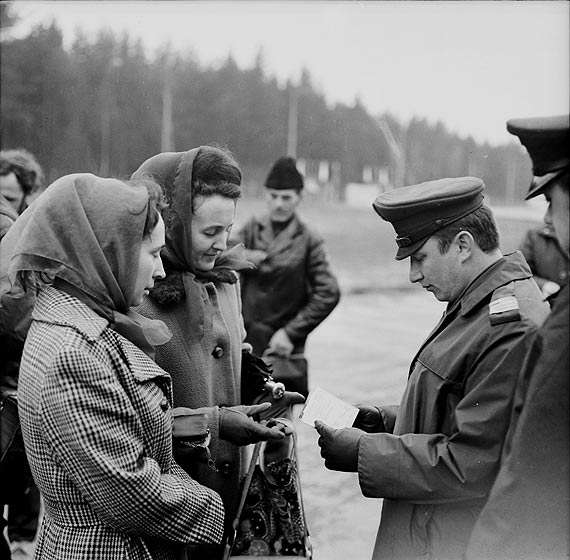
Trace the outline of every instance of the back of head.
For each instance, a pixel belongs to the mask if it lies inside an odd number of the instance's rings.
[[[270,189],[283,190],[293,190],[300,192],[304,187],[304,181],[302,176],[297,169],[296,164],[294,159],[290,157],[281,157],[273,165],[265,181],[265,186]]]
[[[533,179],[526,196],[527,200],[543,193],[545,188],[554,180],[562,175],[567,174],[570,167],[570,115],[510,119],[507,123],[507,130],[512,134],[518,137],[520,141],[527,150],[532,162]]]
[[[10,150],[4,150],[0,151],[0,175],[7,175],[11,173],[15,174],[26,196],[34,193],[44,188],[44,174],[42,169],[36,158],[29,152],[24,149],[12,149]]]

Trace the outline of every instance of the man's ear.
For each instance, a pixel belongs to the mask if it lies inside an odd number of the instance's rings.
[[[462,261],[464,261],[471,257],[475,245],[475,241],[471,233],[467,231],[461,230],[457,235],[455,239],[457,244]]]

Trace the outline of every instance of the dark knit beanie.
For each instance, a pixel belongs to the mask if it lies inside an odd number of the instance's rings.
[[[296,168],[296,164],[294,159],[290,157],[280,157],[274,164],[265,182],[266,188],[282,190],[285,189],[293,189],[300,192],[303,189],[304,185],[303,177]]]

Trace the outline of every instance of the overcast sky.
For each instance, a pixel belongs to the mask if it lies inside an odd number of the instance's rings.
[[[120,32],[126,29],[131,37],[141,37],[151,53],[168,42],[176,50],[192,53],[204,65],[219,64],[231,52],[241,68],[252,66],[259,48],[263,49],[266,73],[282,80],[297,80],[303,67],[309,70],[315,87],[331,102],[352,104],[357,97],[372,114],[390,112],[404,121],[414,116],[426,117],[430,122],[443,121],[449,129],[464,136],[472,135],[476,140],[503,143],[514,139],[505,131],[505,121],[512,117],[560,114],[569,112],[570,24],[570,3],[566,1],[436,1],[428,2],[350,1],[216,1],[44,1],[38,2],[13,2],[15,12],[21,16],[20,32],[25,32],[32,25],[56,21],[63,32],[66,45],[70,45],[79,27],[90,37],[105,26]]]

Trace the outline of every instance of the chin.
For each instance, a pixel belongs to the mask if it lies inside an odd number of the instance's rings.
[[[285,222],[289,220],[291,216],[292,215],[285,215],[279,214],[281,215],[273,215],[271,218],[272,221],[278,223]]]
[[[200,263],[195,267],[197,272],[209,272],[214,268],[215,262],[216,261],[211,261],[213,262]]]

